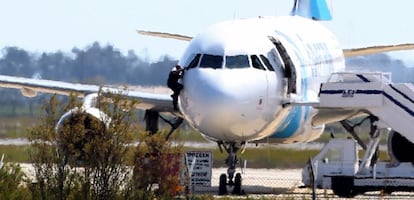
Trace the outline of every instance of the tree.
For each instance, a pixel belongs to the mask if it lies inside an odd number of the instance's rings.
[[[29,77],[33,75],[33,60],[30,54],[26,51],[17,47],[7,47],[3,49],[4,58],[0,59],[0,68],[1,74],[13,75],[24,76]]]

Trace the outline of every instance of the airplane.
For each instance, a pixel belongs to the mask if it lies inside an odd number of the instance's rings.
[[[228,168],[227,173],[220,176],[219,194],[227,194],[227,186],[233,187],[233,193],[241,194],[241,174],[236,172],[237,152],[244,149],[247,143],[303,143],[312,141],[320,137],[324,130],[324,124],[350,118],[357,115],[359,111],[322,110],[312,106],[319,98],[320,84],[326,82],[332,73],[345,71],[345,58],[391,51],[413,49],[414,44],[376,46],[342,50],[334,34],[317,21],[333,19],[325,0],[295,0],[291,14],[287,16],[276,16],[231,20],[212,25],[204,32],[192,37],[175,34],[147,31],[137,31],[141,34],[189,41],[189,44],[178,64],[186,69],[181,81],[184,87],[179,96],[178,111],[174,110],[170,94],[159,94],[130,89],[120,89],[116,87],[81,84],[0,75],[0,87],[20,89],[25,97],[33,97],[38,92],[66,95],[74,94],[85,99],[82,109],[72,109],[58,121],[62,124],[68,116],[81,110],[98,119],[102,113],[93,106],[98,91],[120,93],[126,97],[140,100],[137,109],[145,109],[147,129],[151,132],[157,132],[160,114],[174,115],[177,119],[171,122],[171,134],[184,120],[207,139],[216,142],[219,148],[228,154],[226,162]],[[314,123],[316,117],[319,123]]]

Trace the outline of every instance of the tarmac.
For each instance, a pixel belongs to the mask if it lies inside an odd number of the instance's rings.
[[[239,169],[236,170],[242,174],[242,188],[245,194],[242,196],[235,196],[230,193],[224,197],[236,198],[245,197],[261,199],[312,199],[312,190],[309,188],[301,188],[302,185],[301,178],[302,169],[259,169],[247,168],[243,170]],[[226,173],[227,169],[225,168],[213,168],[212,170],[211,185],[206,187],[198,187],[192,188],[192,195],[212,195],[216,198],[223,197],[217,195],[218,192],[219,178],[222,173]],[[414,193],[404,192],[395,192],[389,195],[383,193],[379,191],[377,192],[370,192],[354,197],[357,199],[414,199]],[[340,199],[333,194],[331,190],[317,189],[315,192],[316,199]],[[22,170],[30,177],[34,178],[34,170],[32,165],[27,163],[21,163]],[[232,191],[230,187],[228,191]]]

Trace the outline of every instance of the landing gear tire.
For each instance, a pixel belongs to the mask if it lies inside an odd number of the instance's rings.
[[[222,174],[220,175],[219,184],[219,195],[226,195],[227,193],[227,178],[226,174]]]
[[[243,193],[242,188],[241,190],[242,182],[242,178],[240,173],[237,173],[235,177],[233,192],[233,194],[238,195],[242,195]]]
[[[227,143],[219,142],[218,143],[219,147],[222,152],[223,147],[225,149],[228,155],[225,161],[225,162],[227,166],[227,174],[223,174],[220,176],[219,189],[219,193],[220,195],[227,194],[227,186],[231,187],[232,189],[232,193],[230,194],[240,195],[244,193],[245,192],[241,189],[242,187],[242,181],[241,174],[237,173],[235,177],[236,167],[238,163],[237,155],[237,151],[244,147],[245,143],[245,142],[238,143],[234,142]]]
[[[354,191],[353,184],[353,178],[351,177],[332,177],[332,189],[334,194],[340,197],[349,198],[356,196],[356,191]]]

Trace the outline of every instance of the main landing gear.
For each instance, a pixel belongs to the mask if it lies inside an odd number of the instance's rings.
[[[228,154],[228,155],[225,161],[226,164],[228,168],[227,170],[227,174],[224,174],[224,173],[220,175],[219,184],[219,189],[218,194],[220,195],[224,195],[228,194],[228,186],[232,187],[233,189],[232,194],[239,195],[245,194],[243,193],[245,192],[241,189],[242,183],[242,178],[240,173],[236,173],[235,177],[234,175],[236,171],[236,169],[237,163],[238,165],[237,152],[238,150],[244,147],[245,143],[245,142],[240,143],[230,142],[231,143],[218,142],[218,145],[221,152],[223,152],[223,147]]]
[[[150,110],[150,109],[145,111],[145,115],[144,119],[146,123],[146,131],[148,131],[150,135],[156,134],[158,131],[159,124],[158,122],[159,120],[158,119],[160,118],[165,122],[169,124],[171,128],[167,135],[165,139],[168,140],[172,133],[182,124],[183,120],[184,119],[180,117],[176,117],[173,119],[167,119],[164,117],[160,115],[158,111]]]

